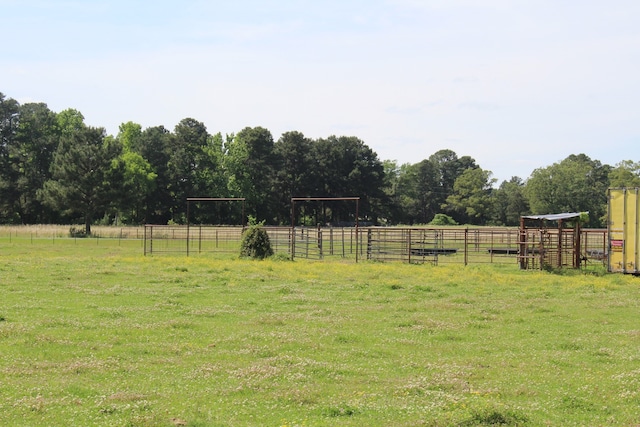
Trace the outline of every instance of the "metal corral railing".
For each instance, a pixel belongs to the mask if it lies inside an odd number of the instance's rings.
[[[222,253],[229,252],[238,253],[240,244],[243,227],[201,226],[165,225],[145,225],[144,232],[144,254],[163,253],[192,253],[215,252]]]
[[[559,268],[578,266],[574,258],[577,252],[574,231],[573,229],[528,229],[519,231],[522,241],[518,255],[521,268],[526,269],[539,269],[545,266],[551,266]]]
[[[322,259],[326,257],[353,258],[357,260],[363,253],[357,249],[363,245],[357,240],[362,238],[362,233],[356,233],[356,228],[352,227],[326,227],[322,228],[304,227],[295,227],[293,233],[292,248],[294,253],[294,257],[317,259]]]
[[[580,247],[577,253],[574,229],[564,229],[560,231],[556,229],[528,229],[522,237],[524,251],[523,255],[517,254],[523,268],[539,269],[545,266],[554,266],[562,268],[575,266],[579,264],[583,266],[598,264],[606,265],[607,259],[607,249],[608,241],[606,229],[580,229]],[[578,262],[574,259],[575,255],[579,258]]]
[[[367,228],[367,258],[380,261],[399,261],[413,263],[460,263],[464,264],[475,263],[514,263],[518,248],[518,230],[505,228],[496,229],[488,228],[477,229],[459,228]]]
[[[144,232],[144,254],[163,253],[234,253],[239,253],[243,227],[237,226],[208,226],[146,225]],[[336,256],[346,258],[355,257],[356,239],[355,228],[325,228],[297,227],[293,230],[289,227],[275,227],[265,226],[264,228],[269,234],[271,245],[275,253],[284,253],[290,256],[293,248],[295,258],[321,259],[328,256]]]
[[[283,253],[294,258],[321,259],[332,257],[359,260],[391,261],[413,263],[444,263],[473,264],[484,263],[517,264],[519,249],[519,228],[452,228],[362,227],[317,227],[266,227],[275,253]],[[239,253],[243,226],[182,226],[146,225],[144,229],[144,254],[163,253]],[[581,234],[581,248],[582,260],[589,263],[606,262],[607,252],[607,231],[603,229],[582,229]],[[533,238],[534,245],[527,245],[533,255],[535,243]]]

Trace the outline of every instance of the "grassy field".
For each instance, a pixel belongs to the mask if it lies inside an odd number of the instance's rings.
[[[623,275],[565,274],[517,270],[514,265],[438,266],[391,263],[252,261],[221,255],[164,255],[144,258],[140,241],[99,239],[32,240],[0,237],[0,425],[25,426],[476,426],[488,425],[555,426],[631,426],[640,424],[640,279]]]

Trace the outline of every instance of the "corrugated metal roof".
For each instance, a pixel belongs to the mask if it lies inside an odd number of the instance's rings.
[[[522,218],[526,219],[537,220],[542,220],[555,221],[569,219],[578,218],[581,216],[581,212],[574,212],[570,213],[549,214],[539,215],[533,215],[523,216]]]

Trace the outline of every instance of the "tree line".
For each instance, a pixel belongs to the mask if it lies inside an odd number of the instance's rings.
[[[194,223],[239,224],[245,220],[237,203],[196,204],[187,219],[186,198],[191,197],[246,198],[245,215],[268,224],[291,224],[291,197],[360,197],[359,221],[380,225],[444,223],[479,225],[516,225],[523,214],[590,211],[590,226],[599,227],[606,225],[606,188],[612,186],[640,186],[640,162],[626,159],[611,167],[583,154],[571,155],[559,162],[536,169],[525,179],[516,176],[498,185],[491,172],[483,169],[470,156],[458,156],[453,150],[440,150],[418,163],[399,164],[391,160],[381,160],[373,150],[356,136],[334,136],[312,139],[297,131],[285,132],[276,141],[268,129],[261,127],[247,127],[234,134],[209,133],[204,123],[191,118],[184,118],[171,130],[158,126],[142,129],[141,125],[132,122],[122,123],[116,136],[106,134],[105,129],[86,125],[82,114],[74,108],[55,113],[44,103],[21,103],[0,93],[0,224],[83,223],[88,234],[92,224]],[[348,224],[355,222],[355,208],[348,202],[323,201],[296,204],[295,222],[309,224]]]

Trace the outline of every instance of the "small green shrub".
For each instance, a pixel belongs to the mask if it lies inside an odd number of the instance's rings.
[[[434,216],[433,220],[428,224],[430,225],[441,226],[454,225],[458,225],[458,223],[451,217],[445,214],[439,213]]]
[[[248,257],[262,259],[272,256],[274,254],[267,231],[263,228],[261,224],[255,224],[250,226],[243,232],[241,244],[241,257]]]

